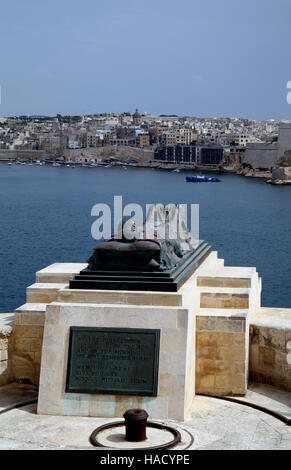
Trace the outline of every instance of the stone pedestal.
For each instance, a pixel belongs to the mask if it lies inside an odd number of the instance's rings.
[[[190,414],[192,401],[195,394],[195,328],[194,317],[190,309],[162,307],[90,304],[81,303],[77,304],[67,304],[54,302],[47,307],[42,354],[42,361],[39,394],[38,412],[42,414],[119,417],[129,408],[141,408],[146,410],[152,418],[171,418],[184,421]],[[156,329],[160,330],[160,343],[157,397],[98,394],[70,393],[65,392],[68,358],[69,335],[71,326],[118,328],[131,328]]]
[[[27,288],[27,303],[17,310],[14,329],[15,355],[14,379],[39,384],[39,370],[41,366],[39,413],[93,416],[121,416],[126,409],[133,407],[145,408],[151,417],[160,418],[187,419],[191,414],[191,404],[196,392],[214,395],[245,395],[248,377],[249,321],[260,306],[261,282],[255,268],[225,267],[223,260],[217,258],[217,252],[212,252],[195,272],[177,292],[158,292],[70,289],[69,282],[85,265],[56,263],[36,273],[36,283]],[[154,397],[78,394],[65,392],[65,384],[70,326],[80,326],[160,329],[161,337],[158,396]]]

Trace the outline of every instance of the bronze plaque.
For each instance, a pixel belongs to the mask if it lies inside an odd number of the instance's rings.
[[[67,373],[66,392],[77,393],[108,394],[153,396],[157,396],[160,330],[152,329],[81,327],[70,327],[70,335],[69,352]]]

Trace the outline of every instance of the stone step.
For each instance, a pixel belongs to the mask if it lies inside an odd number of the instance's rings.
[[[164,306],[182,306],[183,301],[182,298],[182,294],[171,292],[134,291],[106,290],[70,289],[66,287],[58,291],[57,302],[83,303],[104,304],[114,304],[141,305]]]
[[[26,324],[37,325],[44,325],[45,319],[45,315],[47,303],[26,303],[21,306],[15,310],[15,324],[23,324],[28,325]]]
[[[209,270],[205,269],[201,272],[197,278],[197,287],[219,287],[242,288],[248,288],[252,287],[253,283],[258,281],[258,275],[255,268],[235,267],[226,267],[218,268],[215,266],[213,270]]]
[[[217,258],[216,264],[216,268],[219,269],[224,267],[224,259]]]
[[[228,309],[249,309],[250,305],[249,296],[250,298],[250,289],[235,288],[223,287],[200,287],[200,308]]]
[[[195,273],[197,275],[205,269],[215,268],[213,267],[217,266],[221,266],[221,262],[224,262],[224,260],[222,260],[218,259],[218,255],[217,251],[211,251],[204,261],[198,268]]]
[[[71,279],[82,270],[87,267],[87,263],[55,263],[49,266],[48,266],[41,270],[36,273],[36,283],[63,283],[68,284]]]
[[[50,303],[57,300],[59,290],[65,288],[68,284],[60,283],[35,283],[27,288],[26,293],[26,299],[27,303]]]

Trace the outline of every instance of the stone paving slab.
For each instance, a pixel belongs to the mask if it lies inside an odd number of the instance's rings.
[[[23,402],[35,399],[37,399],[38,393],[35,387],[30,385],[13,383],[0,387],[0,412],[5,409],[17,403]]]
[[[200,396],[195,396],[191,420],[183,423],[171,420],[163,421],[169,425],[190,432],[195,438],[190,450],[209,450],[220,449],[225,450],[254,449],[291,450],[291,426],[288,426],[271,416],[246,406],[217,399]],[[54,416],[36,415],[36,405],[30,405],[20,409],[16,409],[0,415],[0,449],[31,449],[43,449],[47,450],[68,449],[84,449],[99,450],[92,447],[88,440],[90,435],[95,428],[107,422],[117,421],[121,418],[111,419],[84,417]],[[13,400],[18,402],[31,399],[34,392],[31,387],[18,384],[12,384],[0,388],[0,404],[2,408],[11,404]],[[288,407],[288,396],[273,388],[266,391],[261,384],[256,390],[256,385],[251,387],[250,396],[254,400],[262,400],[258,395],[263,396],[263,401],[267,400],[279,403],[282,408]]]
[[[281,390],[275,387],[274,386],[256,383],[252,383],[248,385],[248,389],[246,395],[243,397],[239,397],[239,400],[248,402],[256,404],[267,408],[285,415],[291,416],[291,393],[284,390]]]

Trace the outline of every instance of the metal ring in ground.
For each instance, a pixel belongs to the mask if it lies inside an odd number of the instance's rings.
[[[38,402],[38,399],[34,399],[30,400],[22,402],[18,402],[4,409],[0,410],[0,414],[3,414],[18,408],[24,407]]]
[[[257,404],[249,401],[237,399],[236,397],[222,396],[216,396],[208,394],[199,393],[198,395],[217,399],[223,400],[242,405],[247,406],[262,412],[270,415],[285,423],[286,425],[291,426],[291,418],[290,416],[286,416],[283,414],[279,412],[274,410]]]
[[[128,448],[125,450],[136,450],[141,451],[162,450],[171,448],[178,444],[181,440],[181,436],[180,432],[175,429],[168,426],[164,425],[154,422],[149,421],[146,426],[158,429],[167,431],[174,435],[174,439],[168,443],[162,444],[158,446],[138,448]],[[92,445],[96,447],[108,448],[113,449],[113,448],[102,445],[97,439],[98,434],[103,431],[111,428],[125,426],[125,421],[120,421],[116,422],[110,423],[100,426],[94,430],[90,436],[89,440]]]

